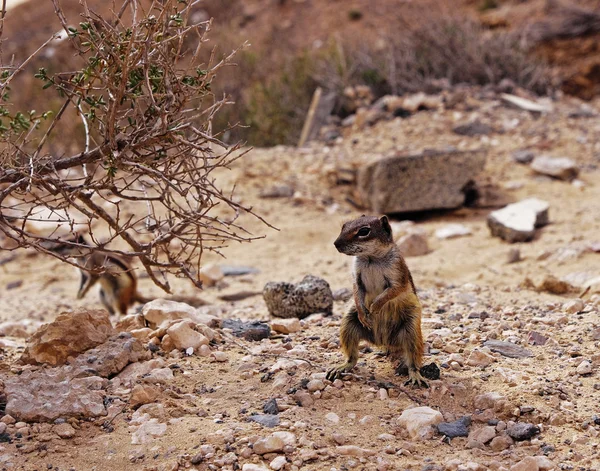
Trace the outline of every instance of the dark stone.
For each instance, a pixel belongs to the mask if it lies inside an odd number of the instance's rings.
[[[19,280],[15,281],[7,283],[6,288],[8,290],[10,290],[18,288],[22,286],[23,282],[23,280]]]
[[[513,151],[512,156],[513,160],[518,163],[524,164],[528,164],[532,162],[535,157],[535,153],[533,151],[527,150],[518,150],[514,152]]]
[[[430,364],[423,366],[420,371],[421,375],[427,379],[433,380],[437,380],[440,379],[440,370],[438,366],[434,363],[430,363]]]
[[[0,443],[12,443],[12,440],[9,434],[7,433],[3,433],[1,434],[0,435]]]
[[[507,357],[512,358],[521,358],[532,357],[533,353],[529,350],[512,343],[503,341],[493,340],[489,340],[484,342],[484,346],[488,347],[492,351],[500,354]]]
[[[270,326],[264,322],[256,321],[245,322],[237,319],[225,319],[222,323],[222,328],[230,329],[235,336],[243,338],[249,341],[258,341],[270,337]]]
[[[280,412],[279,411],[278,406],[276,401],[273,397],[265,403],[263,407],[263,411],[265,414],[276,415]]]
[[[198,454],[191,458],[191,464],[194,465],[201,464],[204,459],[202,453],[198,453]]]
[[[524,423],[520,422],[506,428],[508,435],[516,441],[522,441],[531,439],[535,435],[540,433],[540,429],[536,425],[529,423]]]
[[[251,297],[256,296],[262,293],[258,291],[239,291],[239,292],[228,294],[218,296],[222,301],[230,302],[242,300]]]
[[[270,428],[278,426],[280,422],[278,415],[266,414],[259,414],[248,417],[249,421],[255,422],[265,427]]]
[[[469,432],[469,427],[471,423],[471,419],[469,416],[465,416],[453,422],[447,422],[438,424],[438,432],[443,435],[451,439],[457,437],[464,437],[468,436]]]
[[[460,135],[472,137],[474,136],[487,135],[491,134],[494,131],[492,127],[477,120],[475,121],[457,126],[453,128],[453,132]]]
[[[245,266],[227,265],[221,265],[219,266],[224,276],[238,276],[252,274],[256,274],[261,273],[259,269],[252,267]]]
[[[531,331],[528,336],[528,340],[531,345],[538,345],[542,346],[545,345],[549,338],[537,332],[533,331]]]

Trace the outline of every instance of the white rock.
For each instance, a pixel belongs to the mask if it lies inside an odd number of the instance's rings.
[[[185,350],[189,348],[198,349],[200,346],[209,344],[209,340],[207,337],[193,329],[194,322],[188,320],[184,320],[173,325],[167,329],[167,333],[171,339],[175,347],[180,350]]]
[[[201,312],[195,308],[187,304],[163,299],[157,299],[145,304],[142,309],[142,314],[153,329],[159,326],[169,324],[172,320],[188,319],[192,320],[195,324],[219,325],[220,321],[217,317]]]
[[[144,444],[150,442],[154,438],[164,435],[167,429],[167,425],[163,423],[159,423],[157,419],[152,419],[140,425],[137,429],[133,434],[131,443],[135,445]]]
[[[402,414],[397,419],[397,423],[408,431],[409,435],[412,439],[423,440],[432,438],[435,432],[433,427],[443,421],[443,417],[441,413],[429,407],[424,406],[404,410]]]
[[[339,424],[340,420],[339,416],[333,412],[331,412],[325,415],[325,417],[326,419],[334,424]]]
[[[270,463],[270,468],[276,471],[280,470],[286,465],[287,461],[286,457],[284,456],[277,456],[277,457],[273,459]]]
[[[593,370],[592,365],[589,361],[585,360],[578,365],[576,370],[579,375],[584,375],[591,374]]]
[[[567,312],[568,313],[575,314],[575,313],[583,311],[584,307],[584,301],[579,298],[578,298],[570,300],[563,305],[563,310]]]
[[[539,471],[550,471],[556,469],[557,469],[556,465],[549,459],[545,456],[541,455],[540,456],[536,456],[534,457],[537,463]]]
[[[276,332],[287,334],[298,332],[302,329],[302,327],[299,319],[295,318],[291,318],[285,319],[271,319],[271,328]]]
[[[151,371],[148,375],[143,378],[144,382],[155,384],[154,383],[164,384],[169,383],[174,379],[173,371],[169,368],[158,368]]]
[[[211,356],[213,357],[216,362],[224,362],[228,361],[227,353],[219,351],[214,351],[216,352],[212,352]]]
[[[556,158],[545,155],[542,155],[535,158],[530,165],[531,168],[538,173],[564,180],[571,180],[578,176],[579,170],[576,163],[572,160],[564,157],[560,158]]]
[[[219,281],[223,279],[224,275],[219,265],[213,264],[208,264],[203,266],[202,266],[199,273],[199,277],[204,287],[211,287],[217,284]]]
[[[242,471],[268,471],[268,468],[261,464],[261,465],[254,464],[250,463],[247,463],[242,466]]]
[[[531,240],[535,235],[535,229],[548,223],[548,214],[549,204],[542,200],[535,198],[530,198],[507,206],[499,210],[493,211],[488,217],[487,222],[492,235],[499,237],[509,242],[522,242]]]
[[[472,234],[471,233],[471,229],[461,224],[449,224],[435,231],[435,236],[439,239],[447,239],[456,238]]]
[[[293,446],[297,445],[296,444],[296,436],[294,433],[290,432],[282,431],[277,431],[279,432],[275,432],[271,435],[283,441],[284,445]]]

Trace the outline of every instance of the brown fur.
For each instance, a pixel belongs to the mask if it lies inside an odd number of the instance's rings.
[[[408,366],[409,382],[415,385],[427,385],[419,371],[422,365],[423,351],[423,341],[421,329],[421,307],[410,271],[393,240],[391,228],[387,217],[380,218],[363,216],[355,220],[344,224],[335,245],[339,252],[349,255],[355,255],[354,278],[354,301],[345,314],[341,324],[340,339],[342,350],[347,360],[344,364],[329,371],[327,378],[332,380],[341,376],[353,368],[358,360],[358,348],[361,340],[384,347],[394,361],[398,361],[400,366]]]
[[[89,271],[80,269],[81,281],[77,297],[79,299],[83,298],[92,286],[98,282],[100,286],[100,300],[111,314],[119,313],[124,316],[130,307],[136,302],[144,303],[149,301],[137,292],[137,278],[134,272],[125,260],[112,254],[108,255],[101,252],[94,252],[84,257],[84,265]]]

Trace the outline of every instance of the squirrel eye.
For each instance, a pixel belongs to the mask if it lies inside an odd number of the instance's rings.
[[[371,229],[368,227],[363,227],[357,232],[357,236],[361,237],[368,236],[370,233]]]

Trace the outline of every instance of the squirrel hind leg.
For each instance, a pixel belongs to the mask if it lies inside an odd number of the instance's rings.
[[[365,340],[374,343],[373,332],[365,328],[359,320],[356,308],[352,308],[343,316],[340,332],[340,342],[342,351],[346,358],[346,362],[339,366],[335,367],[328,371],[326,378],[331,381],[342,377],[344,373],[349,372],[356,364],[358,360],[359,350],[359,345],[361,340]]]

